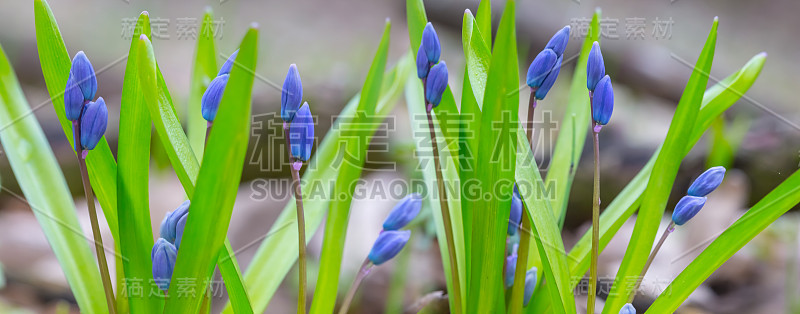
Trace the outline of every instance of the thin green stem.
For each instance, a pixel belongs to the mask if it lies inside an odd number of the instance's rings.
[[[664,231],[661,237],[653,250],[649,256],[643,269],[631,292],[631,294],[628,299],[628,303],[632,303],[635,297],[636,293],[640,286],[644,278],[656,255],[665,241],[669,234],[670,234],[675,230],[675,226],[674,222],[670,222],[670,223]]]
[[[587,313],[594,313],[595,298],[598,274],[597,267],[599,252],[599,222],[600,200],[600,183],[599,160],[599,129],[597,124],[593,122],[593,130],[594,170],[593,206],[592,217],[592,249],[589,286],[587,308]]]
[[[461,292],[456,251],[449,208],[447,200],[447,196],[439,158],[439,153],[433,121],[432,114],[432,104],[427,104],[426,110],[432,146],[434,163],[437,180],[437,185],[441,210],[448,249],[453,290],[453,304],[455,308],[453,312],[459,314],[463,313],[461,307]]]
[[[73,125],[74,140],[76,145],[80,171],[87,203],[97,257],[102,280],[109,312],[113,314],[117,312],[115,299],[104,249],[102,237],[100,233],[100,229],[95,207],[93,191],[89,180],[87,168],[85,161],[85,153],[89,152],[81,149],[80,138],[80,126],[76,121]]]
[[[299,287],[298,294],[297,313],[301,314],[306,312],[306,284],[307,280],[306,261],[306,244],[304,211],[302,193],[300,183],[299,171],[302,166],[302,162],[298,161],[291,164],[291,172],[293,179],[292,185],[296,202],[296,210],[298,230],[298,240],[299,256],[298,260],[299,268]],[[284,131],[287,153],[291,162],[291,154],[289,128],[289,123],[284,123]]]
[[[363,263],[353,283],[350,288],[340,309],[338,313],[341,314],[346,314],[348,310],[358,288],[363,280],[370,272],[373,266],[374,266],[367,257]]]

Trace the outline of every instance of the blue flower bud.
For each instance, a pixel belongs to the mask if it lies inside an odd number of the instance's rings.
[[[520,226],[522,216],[523,206],[522,201],[518,193],[513,193],[510,208],[510,216],[509,218],[507,234],[511,236],[515,235]]]
[[[551,49],[543,49],[534,59],[530,65],[527,73],[526,80],[527,85],[533,88],[539,88],[545,79],[552,70],[558,59],[558,55]]]
[[[281,99],[281,118],[286,122],[292,122],[298,109],[299,109],[302,103],[303,90],[301,80],[296,65],[292,64],[289,69],[282,88]]]
[[[85,101],[82,93],[72,74],[70,72],[66,87],[64,95],[65,113],[67,119],[71,121],[75,121],[79,120]]]
[[[605,75],[605,68],[603,58],[600,47],[598,42],[594,42],[592,47],[589,53],[587,63],[587,87],[589,91],[594,92],[596,87],[599,82]]]
[[[636,314],[636,310],[631,303],[626,303],[621,309],[619,313],[620,314]]]
[[[700,175],[692,184],[689,188],[687,194],[691,196],[705,196],[716,189],[721,183],[723,181],[726,170],[723,166],[720,166],[710,168]]]
[[[438,36],[431,23],[429,21],[423,31],[422,38],[421,46],[425,52],[427,59],[429,63],[434,64],[438,63],[440,58],[441,50],[440,42]]]
[[[412,193],[401,200],[394,208],[384,221],[383,226],[383,230],[389,231],[403,228],[417,216],[420,211],[422,203],[422,196],[417,193]]]
[[[104,134],[106,130],[108,119],[108,111],[102,96],[94,102],[90,102],[86,105],[83,113],[81,117],[80,128],[81,132],[80,137],[81,145],[83,149],[90,150],[94,149]]]
[[[706,201],[706,197],[688,196],[688,195],[681,198],[677,204],[673,212],[672,218],[673,222],[677,225],[682,225],[692,218],[701,210],[704,205]]]
[[[177,225],[176,226],[176,232],[175,245],[176,249],[179,249],[182,237],[188,217],[188,215],[183,215],[178,221]]]
[[[238,49],[232,54],[231,54],[224,64],[222,66],[217,76],[221,76],[225,74],[229,74],[230,73],[235,62],[235,60],[238,54],[239,50]]]
[[[169,287],[175,264],[177,255],[177,250],[175,246],[163,238],[159,238],[156,242],[151,252],[151,256],[153,268],[152,271],[155,282],[161,290],[166,291]]]
[[[422,45],[418,51],[416,59],[417,72],[419,79],[423,79],[427,77],[431,67],[428,61],[423,48]]]
[[[434,106],[433,108],[437,107],[441,101],[442,96],[448,84],[448,70],[445,62],[441,60],[441,62],[433,66],[430,70],[426,83],[426,101]]]
[[[610,78],[607,74],[598,83],[596,88],[594,94],[591,106],[592,106],[592,110],[593,120],[600,125],[606,125],[609,121],[613,111],[614,99],[614,94]]]
[[[554,84],[559,74],[562,62],[563,56],[559,56],[552,68],[549,72],[539,88],[537,88],[534,96],[540,100],[544,99],[547,94]]]
[[[375,265],[379,265],[389,260],[398,254],[409,240],[411,232],[407,229],[402,231],[385,231],[380,234],[374,244],[367,258]]]
[[[537,267],[533,267],[526,272],[525,280],[524,295],[523,302],[523,306],[527,306],[533,294],[537,281]]]
[[[562,56],[565,50],[568,43],[570,31],[570,26],[566,26],[558,31],[550,40],[547,44],[545,49],[552,49],[558,56]]]
[[[314,141],[314,122],[307,101],[296,113],[289,130],[289,136],[291,153],[293,157],[301,161],[308,161],[310,157]]]
[[[167,213],[161,223],[160,228],[160,237],[165,239],[170,242],[174,244],[176,237],[176,230],[178,222],[182,217],[188,215],[188,210],[190,206],[190,200],[186,200],[174,211]]]
[[[97,89],[97,84],[96,75],[91,63],[84,53],[83,51],[79,51],[73,59],[70,74],[81,91],[84,99],[88,101],[94,99]]]
[[[201,99],[201,111],[203,118],[209,122],[213,122],[217,113],[219,106],[222,97],[229,78],[229,74],[224,74],[213,79],[209,84]]]
[[[512,254],[506,257],[505,264],[504,281],[506,288],[510,288],[513,286],[515,273],[516,269],[517,259],[518,255],[513,251]]]

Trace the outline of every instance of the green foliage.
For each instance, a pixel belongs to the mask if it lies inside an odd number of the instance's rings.
[[[217,51],[214,39],[213,26],[213,14],[209,8],[204,15],[198,36],[190,83],[190,88],[187,108],[188,134],[191,148],[199,161],[203,156],[205,142],[207,121],[202,117],[201,110],[201,98],[211,80],[216,76],[218,71],[217,64]]]
[[[8,60],[4,50],[0,46],[0,124],[2,128],[0,135],[0,142],[22,191],[57,258],[78,304],[85,313],[104,313],[108,311],[98,268],[77,218],[76,210],[65,180],[43,131],[25,98],[16,76]]]

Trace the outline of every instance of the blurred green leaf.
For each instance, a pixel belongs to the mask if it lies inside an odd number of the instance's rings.
[[[242,172],[250,131],[251,95],[256,67],[258,34],[257,26],[251,26],[242,41],[237,59],[237,66],[233,67],[219,107],[219,111],[210,132],[206,150],[197,179],[196,191],[191,200],[190,212],[187,221],[173,276],[173,278],[188,278],[195,279],[184,287],[197,293],[189,295],[183,295],[172,292],[166,304],[165,312],[174,313],[185,311],[197,311],[201,304],[201,299],[211,278],[219,252],[223,248]],[[152,54],[152,48],[147,44],[148,53]]]
[[[126,282],[152,278],[152,270],[151,251],[154,243],[149,206],[149,174],[151,131],[151,121],[146,102],[139,81],[139,55],[142,51],[139,35],[150,36],[150,21],[147,13],[143,12],[139,17],[131,43],[124,78],[121,98],[118,147],[117,188],[120,231],[120,254],[126,258],[123,262]],[[155,285],[143,284],[141,296],[129,298],[130,311],[134,313],[147,312],[153,313],[162,310],[163,303],[161,291]]]
[[[628,296],[632,293],[633,286],[628,284],[629,278],[635,278],[640,274],[649,255],[677,173],[686,151],[686,139],[691,136],[702,103],[704,91],[706,87],[715,49],[718,22],[715,18],[708,38],[695,66],[677,107],[668,131],[666,138],[653,167],[652,173],[644,192],[633,233],[610,293],[602,313],[617,313],[628,300]]]
[[[481,120],[480,137],[477,155],[477,163],[482,168],[477,182],[482,196],[474,200],[473,208],[481,209],[473,211],[471,261],[468,283],[467,309],[483,313],[501,311],[505,309],[502,293],[502,278],[500,271],[503,267],[505,239],[510,211],[510,201],[514,179],[518,123],[517,114],[519,103],[519,68],[517,54],[515,23],[515,1],[509,0],[506,4],[498,29],[487,80]]]
[[[746,244],[773,222],[800,202],[800,171],[795,171],[792,175],[757,203],[713,241],[705,250],[680,273],[665,290],[669,293],[662,293],[648,309],[648,313],[665,313],[674,312],[695,289]]]
[[[207,125],[207,121],[202,117],[201,110],[201,99],[208,85],[216,76],[218,71],[216,59],[217,57],[217,51],[214,38],[213,27],[213,13],[209,8],[204,15],[198,37],[194,59],[187,107],[188,135],[191,147],[198,160],[202,159],[204,149]]]
[[[0,45],[0,126],[0,143],[23,193],[63,270],[71,291],[82,312],[91,313],[104,313],[108,311],[99,270],[77,217],[75,207],[62,172],[52,151],[46,137],[25,98],[13,69]]]

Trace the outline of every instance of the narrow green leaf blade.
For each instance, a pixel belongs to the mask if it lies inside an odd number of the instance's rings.
[[[201,98],[211,80],[216,76],[218,70],[216,61],[217,55],[217,51],[214,38],[213,27],[213,13],[209,8],[203,17],[197,42],[193,65],[187,109],[188,135],[191,147],[198,160],[202,160],[205,142],[207,122],[202,116],[201,111]]]
[[[0,142],[8,159],[17,181],[59,262],[82,313],[104,313],[108,311],[98,267],[77,218],[75,207],[62,172],[51,149],[44,133],[25,99],[14,71],[9,62],[4,51],[0,45],[0,123],[4,126],[0,134]]]
[[[605,304],[603,313],[617,313],[622,306],[626,303],[633,287],[625,282],[631,278],[635,278],[641,273],[651,248],[673,184],[686,150],[686,140],[692,133],[703,98],[703,94],[708,82],[708,76],[713,58],[715,47],[718,22],[715,18],[708,38],[677,107],[665,140],[656,160],[647,187],[644,192],[642,201],[632,236],[614,283],[610,295]]]
[[[191,201],[190,212],[178,256],[173,278],[186,278],[193,279],[186,287],[191,291],[201,292],[193,295],[183,295],[172,292],[166,304],[165,312],[197,311],[200,306],[203,292],[211,277],[219,252],[223,248],[238,188],[247,148],[250,129],[251,95],[256,65],[258,36],[258,27],[254,26],[249,29],[241,43],[236,65],[232,70],[219,107],[220,108],[210,133],[206,152],[198,175],[196,191]]]

